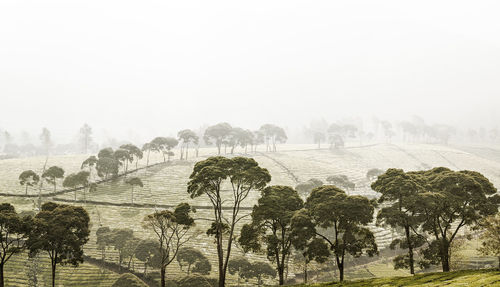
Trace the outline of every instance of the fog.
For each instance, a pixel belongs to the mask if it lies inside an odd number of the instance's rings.
[[[299,130],[313,120],[323,119],[332,122],[346,118],[405,120],[417,115],[432,123],[442,123],[465,128],[495,128],[499,122],[500,86],[500,3],[495,1],[292,1],[36,1],[2,0],[0,7],[0,130],[38,134],[43,126],[49,128],[55,140],[70,141],[85,122],[92,126],[96,137],[144,140],[160,134],[172,136],[179,130],[226,121],[237,126],[254,129],[267,122]]]

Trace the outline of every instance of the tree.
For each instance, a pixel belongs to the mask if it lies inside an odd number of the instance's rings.
[[[231,149],[230,153],[232,154],[234,153],[234,149],[238,146],[240,146],[244,147],[246,139],[247,134],[245,130],[241,128],[237,127],[233,127],[226,141],[227,145],[232,148]]]
[[[129,155],[129,160],[131,164],[135,158],[135,166],[136,170],[138,166],[138,161],[143,158],[143,153],[141,149],[140,149],[136,146],[132,144],[130,144],[120,145],[120,149],[123,149],[127,151]]]
[[[326,138],[324,133],[322,132],[316,131],[314,132],[313,133],[313,140],[315,144],[318,144],[318,149],[322,148],[321,147],[321,142],[325,140]]]
[[[43,251],[48,253],[51,263],[52,286],[55,287],[55,283],[56,267],[59,263],[61,265],[69,264],[76,266],[83,262],[83,245],[87,243],[90,232],[89,225],[89,216],[85,209],[81,207],[60,204],[49,202],[42,205],[41,210],[34,218],[34,222],[33,229],[29,236],[27,243],[31,254],[36,254]]]
[[[46,155],[48,155],[50,147],[53,145],[51,138],[51,134],[49,130],[48,129],[44,127],[42,130],[42,132],[39,136],[41,141],[42,147],[45,151]]]
[[[251,278],[252,277],[257,279],[257,285],[260,286],[262,285],[262,277],[266,277],[275,278],[276,274],[276,271],[272,266],[265,262],[263,262],[257,261],[259,262],[254,262],[251,267],[252,274]]]
[[[20,185],[24,185],[25,187],[25,194],[27,194],[28,188],[28,186],[33,186],[39,183],[40,178],[34,171],[30,170],[25,170],[27,171],[23,171],[19,176],[19,181]]]
[[[111,287],[146,287],[149,286],[136,276],[130,273],[124,273],[115,281]]]
[[[324,230],[316,230],[316,234],[328,243],[332,252],[335,256],[336,261],[340,276],[340,281],[344,281],[344,261],[346,253],[359,258],[364,252],[371,256],[378,253],[377,247],[373,233],[365,226],[372,222],[374,210],[374,203],[362,196],[349,196],[342,190],[337,187],[331,185],[315,188],[307,199],[305,206],[310,213],[314,221],[314,225]]]
[[[92,129],[86,122],[80,129],[79,131],[80,141],[83,147],[84,153],[87,154],[88,152],[89,146],[91,145],[92,141],[92,136],[91,138],[92,133]]]
[[[189,143],[191,143],[198,144],[199,138],[197,134],[193,131],[189,129],[186,129],[179,131],[177,135],[179,139],[179,141],[182,141],[182,148],[184,148],[185,146],[186,160],[188,159],[188,155]],[[184,153],[182,149],[181,150],[181,160],[183,159],[183,155]]]
[[[126,180],[125,183],[131,186],[132,188],[131,198],[131,202],[133,205],[134,197],[134,186],[138,186],[142,188],[143,187],[143,183],[141,179],[138,177],[133,177]]]
[[[239,257],[232,259],[229,261],[228,268],[229,273],[233,275],[238,273],[238,282],[237,286],[240,286],[240,280],[243,279],[250,278],[251,271],[251,263],[244,257]]]
[[[143,228],[152,230],[156,234],[159,245],[160,261],[159,259],[160,267],[161,287],[165,287],[166,282],[165,277],[166,268],[176,257],[180,248],[191,238],[187,236],[189,230],[194,224],[194,220],[190,214],[194,211],[188,203],[181,203],[175,207],[174,211],[167,210],[157,211],[154,213],[146,216],[143,221]]]
[[[342,189],[349,190],[351,190],[355,188],[355,183],[354,183],[351,181],[349,179],[346,175],[334,175],[327,177],[326,180],[329,183],[338,187]]]
[[[81,187],[83,191],[84,195],[84,199],[86,200],[86,189],[92,186],[91,185],[89,181],[90,172],[86,171],[79,171],[81,172],[71,174],[65,177],[65,178],[63,182],[63,187],[65,187],[74,189],[74,199],[76,203],[76,192],[78,187]]]
[[[17,213],[14,207],[9,203],[1,203],[0,206],[0,287],[4,287],[4,266],[12,256],[25,250],[26,246],[26,241],[30,232],[32,224],[32,219],[30,216],[24,217]]]
[[[90,174],[92,167],[96,166],[98,162],[98,159],[94,156],[90,156],[90,157],[83,161],[81,167],[81,169],[84,169],[86,166],[88,169]]]
[[[119,162],[114,156],[114,152],[112,148],[106,148],[100,150],[98,154],[98,159],[96,163],[96,168],[98,176],[105,179],[108,179],[109,175],[117,176],[119,172]]]
[[[483,255],[487,255],[496,256],[499,260],[498,264],[498,269],[500,269],[500,215],[496,214],[495,216],[490,216],[484,220],[482,226],[484,231],[480,237],[482,241],[482,246],[478,249]]]
[[[270,124],[266,124],[262,126],[261,125],[260,130],[264,136],[264,137],[266,144],[266,151],[272,151],[276,152],[276,143],[285,143],[287,139],[287,137],[286,133],[284,129],[275,125]],[[271,146],[272,144],[272,148],[271,150]]]
[[[146,166],[149,166],[149,162],[150,154],[151,150],[153,150],[153,144],[149,143],[145,143],[142,147],[142,151],[145,152],[147,151],[147,161]]]
[[[110,228],[108,227],[99,227],[96,232],[96,239],[97,249],[101,251],[101,259],[103,263],[105,262],[106,250],[107,246],[111,246],[112,240],[112,232]]]
[[[297,192],[293,188],[286,186],[268,186],[263,190],[258,202],[254,207],[251,214],[252,222],[243,226],[239,242],[245,252],[249,251],[260,252],[262,243],[266,245],[266,254],[269,260],[274,262],[279,276],[279,284],[284,285],[284,277],[285,265],[291,252],[292,244],[304,245],[296,241],[306,241],[315,235],[314,230],[308,229],[292,230],[292,218],[297,211],[303,208],[303,202]]]
[[[128,150],[120,148],[116,150],[113,155],[115,159],[119,162],[120,165],[123,165],[123,169],[124,173],[127,173],[128,169],[128,163],[133,161],[133,155],[130,154]]]
[[[302,252],[294,258],[297,260],[303,261],[304,277],[304,283],[308,283],[308,266],[310,262],[315,261],[319,263],[323,263],[327,261],[330,255],[329,247],[322,238],[315,237],[305,243],[305,245],[297,246]],[[308,220],[307,215],[304,215],[305,219]]]
[[[136,252],[137,247],[141,240],[136,237],[133,236],[127,240],[124,247],[123,246],[123,250],[122,254],[124,259],[127,259],[128,257],[128,262],[127,267],[130,271],[130,267],[133,259]]]
[[[396,230],[400,228],[404,230],[404,240],[396,239],[391,243],[393,247],[397,245],[408,250],[407,256],[399,256],[395,258],[395,268],[409,268],[411,274],[415,274],[414,267],[414,249],[420,247],[425,243],[425,239],[417,232],[421,223],[422,218],[416,208],[417,203],[420,199],[419,195],[426,190],[412,175],[406,173],[400,169],[388,169],[384,174],[380,175],[376,181],[370,186],[373,190],[381,194],[377,203],[389,205],[383,207],[379,212],[377,216],[377,224],[385,224]]]
[[[64,171],[61,167],[55,166],[51,166],[47,170],[46,169],[42,175],[42,179],[43,177],[48,183],[53,185],[54,187],[54,193],[56,190],[57,179],[62,179],[64,176]]]
[[[124,253],[126,253],[125,248],[126,250],[128,241],[135,237],[133,235],[133,230],[128,228],[120,228],[116,229],[112,229],[111,231],[110,238],[110,243],[114,248],[114,249],[118,251],[118,262],[119,268],[121,271],[122,264],[125,257],[126,257]]]
[[[154,260],[155,258],[158,259],[160,255],[159,250],[160,246],[159,246],[158,242],[152,239],[147,239],[139,242],[139,243],[135,251],[136,258],[144,262],[144,277],[147,273],[147,266],[154,267],[160,267],[155,264],[157,260]]]
[[[211,269],[211,266],[207,258],[203,254],[203,253],[196,249],[191,247],[186,247],[180,249],[177,256],[177,261],[181,269],[185,266],[187,266],[187,275],[190,275],[191,271],[205,275],[209,273]],[[191,266],[195,266],[192,271]],[[208,263],[208,266],[206,266],[206,263]]]
[[[194,198],[204,195],[208,197],[212,205],[214,213],[214,221],[206,234],[214,236],[217,249],[219,282],[219,286],[224,286],[226,277],[227,265],[229,261],[232,245],[234,238],[235,226],[241,219],[239,213],[241,204],[248,196],[251,190],[262,190],[271,179],[271,177],[267,169],[261,168],[253,158],[236,157],[229,159],[218,155],[196,163],[190,176],[187,190],[191,197]],[[224,218],[223,214],[224,212],[223,205],[224,199],[221,186],[226,179],[231,183],[232,193],[232,197],[230,200],[230,216],[227,224]],[[227,246],[224,248],[223,236],[227,236]]]
[[[172,154],[171,149],[178,145],[178,140],[174,138],[168,137],[156,137],[156,138],[152,140],[150,144],[152,149],[155,150],[163,155],[164,163],[166,160],[165,155],[168,155],[168,159],[169,161]]]
[[[384,174],[384,171],[380,169],[376,168],[371,168],[373,169],[368,170],[366,176],[367,180],[372,181],[376,180],[378,176]]]
[[[220,155],[221,149],[222,144],[226,141],[230,134],[232,130],[232,128],[230,124],[226,123],[221,123],[211,126],[209,126],[205,131],[203,138],[205,142],[207,145],[211,145],[213,140],[218,150],[218,155]]]
[[[323,182],[321,180],[313,178],[312,178],[305,182],[303,182],[298,184],[295,188],[300,194],[309,195],[314,188],[318,187],[323,185]]]
[[[427,191],[421,194],[419,200],[417,201],[419,213],[423,215],[423,219],[422,230],[435,238],[434,246],[438,252],[428,252],[427,259],[436,263],[434,256],[438,256],[437,261],[441,262],[443,272],[448,272],[450,269],[450,248],[459,231],[462,227],[467,226],[473,230],[480,228],[479,222],[486,217],[497,213],[500,200],[500,196],[496,195],[497,190],[489,180],[480,173],[466,170],[462,171],[453,171],[447,168],[441,167],[426,171],[410,172],[422,185],[426,186]],[[434,245],[428,244],[431,248]]]

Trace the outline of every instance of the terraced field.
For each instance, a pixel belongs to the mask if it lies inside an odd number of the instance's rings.
[[[381,144],[361,147],[349,147],[342,150],[314,149],[314,145],[285,145],[279,148],[279,152],[247,154],[257,160],[260,165],[268,169],[272,176],[272,184],[290,185],[294,186],[299,182],[314,178],[324,180],[329,175],[344,174],[356,183],[356,188],[352,193],[372,197],[377,196],[369,187],[370,183],[366,178],[366,172],[371,168],[385,168],[395,167],[407,170],[415,170],[439,166],[445,166],[455,169],[471,169],[479,171],[486,175],[496,186],[500,186],[500,158],[484,156],[479,153],[493,152],[476,148],[472,150],[430,145],[414,144]],[[131,204],[131,188],[125,184],[123,178],[100,184],[97,191],[87,195],[86,199],[93,203],[76,203],[85,207],[91,216],[92,226],[92,234],[89,242],[85,247],[86,255],[100,259],[100,252],[96,250],[95,231],[101,226],[129,228],[133,229],[137,237],[146,238],[153,236],[141,227],[141,222],[145,215],[154,212],[155,207],[173,206],[181,202],[187,202],[197,207],[197,227],[189,244],[203,251],[209,257],[214,270],[216,265],[215,246],[210,238],[206,237],[205,232],[208,221],[212,216],[207,199],[203,197],[191,199],[186,191],[187,181],[195,162],[215,153],[215,148],[200,149],[200,156],[186,161],[172,160],[172,162],[141,170],[135,173],[145,184],[143,188],[136,188],[134,192],[134,203],[148,206],[112,206],[118,204]],[[17,183],[17,177],[22,170],[29,169],[40,171],[46,158],[3,160],[0,164],[0,193],[9,193],[22,194],[25,190]],[[404,275],[405,271],[394,271],[387,257],[363,267],[346,269],[346,278],[351,279],[384,276]],[[68,173],[79,170],[81,161],[87,156],[59,156],[49,158],[48,165],[61,165]],[[33,198],[0,197],[1,201],[12,202],[18,210],[33,210],[35,203]],[[378,244],[383,249],[392,239],[393,235],[391,231],[371,224],[370,228],[375,232]],[[244,203],[242,214],[247,214],[260,195],[254,191]],[[175,278],[185,275],[174,262],[167,270],[168,277]],[[75,199],[72,192],[45,199],[71,203]],[[107,259],[117,262],[117,252],[111,249],[107,253]],[[294,268],[292,264],[288,274],[290,279],[302,271]],[[256,260],[267,260],[263,255],[245,254]],[[163,161],[158,155],[152,155],[149,163]],[[142,264],[134,261],[133,266],[136,271],[142,272]],[[83,192],[76,192],[78,201],[84,201]],[[332,279],[333,274],[324,274],[321,278]],[[138,167],[145,167],[145,159],[138,162]],[[51,186],[45,185],[44,193],[52,191]],[[229,276],[229,283],[236,282],[235,276]],[[244,254],[236,247],[235,256]],[[480,256],[475,254],[469,257],[477,261]],[[490,257],[479,265],[491,263]],[[69,278],[80,278],[79,275],[68,275]],[[108,286],[106,282],[98,286]],[[258,147],[262,151],[266,148]]]

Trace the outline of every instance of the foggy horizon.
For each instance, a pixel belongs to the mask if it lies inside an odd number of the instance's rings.
[[[347,118],[360,118],[369,120],[373,117],[391,121],[407,120],[416,114],[430,123],[442,123],[465,128],[495,128],[500,118],[496,110],[500,103],[500,87],[496,82],[500,77],[500,23],[496,14],[500,4],[493,1],[474,3],[451,1],[436,2],[427,1],[412,5],[395,1],[350,1],[345,3],[289,1],[240,3],[228,1],[209,3],[201,1],[174,3],[151,1],[138,3],[117,1],[46,1],[42,3],[26,1],[3,1],[0,5],[0,54],[0,91],[2,102],[0,113],[0,129],[19,133],[25,131],[38,136],[42,127],[48,127],[55,140],[70,141],[85,122],[92,126],[95,134],[129,140],[134,136],[141,139],[159,135],[175,136],[180,129],[225,122],[256,130],[261,124],[271,123],[297,130],[309,125],[310,121],[322,119],[333,122]]]

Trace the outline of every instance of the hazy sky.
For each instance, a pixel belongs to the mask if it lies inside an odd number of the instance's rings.
[[[321,116],[329,121],[344,117],[357,116],[402,119],[417,113],[431,122],[462,124],[469,120],[485,126],[495,126],[500,119],[500,1],[317,1],[113,1],[38,1],[0,0],[0,129],[35,131],[46,125],[56,137],[70,137],[86,121],[98,132],[107,131],[117,136],[155,134],[173,135],[177,130],[224,121],[254,129],[266,121],[288,126],[299,126]]]

